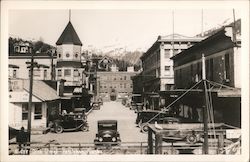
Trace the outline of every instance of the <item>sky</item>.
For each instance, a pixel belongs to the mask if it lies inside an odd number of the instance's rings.
[[[173,16],[174,18],[174,32],[186,36],[194,36],[202,31],[202,9],[177,9],[173,10],[167,9],[146,9],[142,10],[132,9],[130,10],[126,9],[120,10],[122,9],[113,10],[115,9],[102,10],[91,9],[79,10],[75,9],[71,11],[71,21],[79,37],[83,44],[83,48],[94,48],[103,50],[115,47],[123,47],[130,51],[137,50],[145,51],[157,40],[158,35],[168,35],[173,33]],[[37,40],[41,39],[48,44],[54,45],[69,21],[69,10],[46,10],[42,9],[38,10],[18,9],[20,10],[9,10],[9,36],[22,38],[28,40]],[[233,9],[203,9],[203,31],[220,26],[233,20]],[[240,12],[235,10],[236,19],[240,18]]]

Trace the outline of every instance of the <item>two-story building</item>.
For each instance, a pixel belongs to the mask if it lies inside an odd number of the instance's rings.
[[[20,42],[14,44],[14,51],[13,53],[9,53],[9,77],[12,78],[17,78],[28,79],[30,75],[30,65],[28,64],[31,60],[32,52],[32,46],[30,43],[26,42]],[[53,69],[56,62],[56,54],[50,52],[46,53],[42,52],[37,52],[33,54],[34,61],[38,65],[34,67],[33,74],[33,79],[36,80],[52,80],[54,75],[55,75]]]

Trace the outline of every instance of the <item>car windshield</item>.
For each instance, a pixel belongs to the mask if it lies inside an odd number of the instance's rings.
[[[117,121],[113,120],[105,120],[101,121],[98,121],[98,128],[99,132],[101,130],[117,130]]]

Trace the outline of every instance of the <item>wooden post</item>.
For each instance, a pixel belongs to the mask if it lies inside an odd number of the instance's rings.
[[[149,126],[148,135],[148,154],[153,154],[153,141],[152,134],[152,130]]]
[[[220,154],[224,147],[224,136],[223,132],[220,132],[219,136],[218,137],[218,154]]]
[[[203,145],[204,150],[204,154],[208,154],[208,120],[207,103],[206,99],[207,91],[207,86],[206,75],[205,58],[204,54],[202,54],[202,72],[203,88],[203,114],[204,130],[204,147]]]
[[[158,133],[157,132],[155,139],[155,154],[162,154],[162,134]]]

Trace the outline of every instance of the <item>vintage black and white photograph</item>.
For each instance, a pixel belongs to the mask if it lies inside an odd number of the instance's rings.
[[[244,55],[248,55],[242,48],[244,33],[244,25],[248,25],[244,19],[245,11],[236,6],[226,7],[209,7],[182,8],[174,7],[144,8],[105,8],[64,6],[63,8],[15,8],[8,10],[8,31],[6,39],[8,45],[6,53],[1,53],[7,57],[6,79],[8,92],[6,105],[7,117],[5,124],[8,129],[8,145],[5,149],[9,157],[37,155],[87,155],[145,155],[152,155],[164,157],[171,155],[221,155],[232,155],[241,156],[243,151],[242,124],[242,117],[247,107],[242,107],[242,90],[244,81],[242,75]]]

